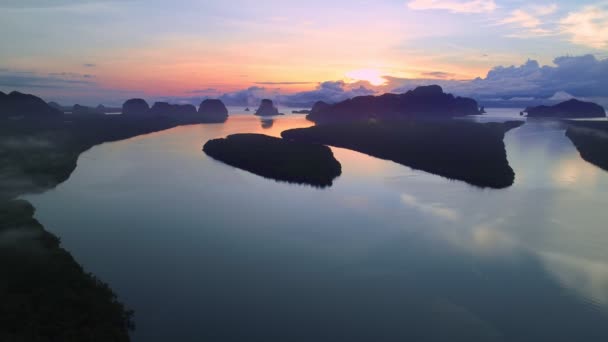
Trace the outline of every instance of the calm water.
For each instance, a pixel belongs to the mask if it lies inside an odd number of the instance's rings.
[[[347,150],[333,149],[344,170],[331,188],[323,190],[272,181],[224,165],[205,156],[200,149],[206,140],[240,132],[258,132],[278,136],[282,130],[312,125],[301,116],[286,116],[269,123],[252,116],[234,115],[226,124],[189,126],[95,147],[82,155],[73,177],[50,192],[28,197],[37,208],[37,219],[62,239],[63,245],[79,262],[110,285],[136,314],[136,341],[608,341],[608,173],[582,160],[560,127],[553,123],[532,122],[506,135],[509,162],[517,174],[515,186],[505,190],[484,190]],[[518,110],[492,110],[486,121],[518,116]]]

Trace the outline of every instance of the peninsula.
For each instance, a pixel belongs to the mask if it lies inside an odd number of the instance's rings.
[[[282,131],[282,137],[290,141],[313,143],[345,148],[364,153],[379,158],[393,161],[406,166],[452,179],[464,181],[475,186],[501,189],[513,185],[515,175],[508,163],[503,139],[506,131],[519,126],[524,122],[490,123],[482,124],[460,120],[396,120],[388,121],[351,122],[319,125],[308,128]]]

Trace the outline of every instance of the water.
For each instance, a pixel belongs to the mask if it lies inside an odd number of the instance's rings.
[[[202,145],[209,139],[234,133],[255,132],[278,136],[284,129],[311,126],[301,115],[288,115],[274,120],[271,125],[251,115],[233,115],[226,124],[188,126],[95,147],[82,155],[71,179],[45,194],[26,197],[37,207],[37,217],[87,269],[111,285],[122,301],[135,311],[137,329],[133,336],[135,341],[600,341],[608,341],[608,228],[608,173],[582,160],[560,126],[549,122],[531,122],[509,133],[505,140],[510,163],[516,173],[516,183],[506,190],[484,190],[347,150],[332,148],[344,171],[328,190],[271,181],[214,161],[201,152]],[[520,117],[517,110],[490,110],[490,115],[480,120],[501,120]]]

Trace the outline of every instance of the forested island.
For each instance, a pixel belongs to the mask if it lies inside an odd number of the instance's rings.
[[[232,166],[237,167],[263,177],[285,182],[311,185],[317,187],[324,187],[331,186],[334,179],[341,174],[341,165],[334,157],[331,149],[323,145],[290,141],[282,139],[259,134],[235,134],[222,139],[209,140],[203,147],[204,152],[213,158]]]
[[[442,88],[436,85],[418,87],[403,94],[393,94],[389,93],[378,96],[359,96],[334,104],[330,104],[320,101],[315,104],[307,118],[316,123],[329,123],[375,119],[391,120],[417,117],[426,118],[432,117],[437,118],[446,118],[458,116],[475,115],[481,114],[480,108],[475,100],[469,98],[457,97],[451,94],[444,93]]]
[[[523,124],[523,122],[491,123],[482,124],[459,120],[395,120],[391,121],[362,121],[319,125],[308,128],[289,130],[282,132],[282,137],[287,140],[340,147],[358,151],[379,158],[393,161],[406,166],[435,174],[451,179],[460,180],[479,187],[498,188],[506,188],[513,184],[515,176],[513,169],[508,164],[503,138],[507,131]]]
[[[526,113],[528,117],[541,118],[606,118],[606,113],[603,107],[595,103],[582,101],[576,99],[572,99],[552,106],[544,106],[528,107],[522,113]]]

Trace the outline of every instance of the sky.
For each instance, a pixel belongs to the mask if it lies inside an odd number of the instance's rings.
[[[252,1],[246,0],[0,0],[0,91],[20,90],[67,104],[118,104],[131,97],[193,103],[205,97],[219,97],[235,104],[254,102],[260,97],[270,97],[289,103],[307,105],[314,97],[334,102],[349,96],[404,91],[415,85],[437,83],[458,94],[492,99],[563,98],[569,97],[608,98],[608,86],[605,93],[596,91],[608,77],[608,1],[430,0],[309,0],[305,1],[279,0]],[[557,81],[570,81],[562,86],[556,86]]]

